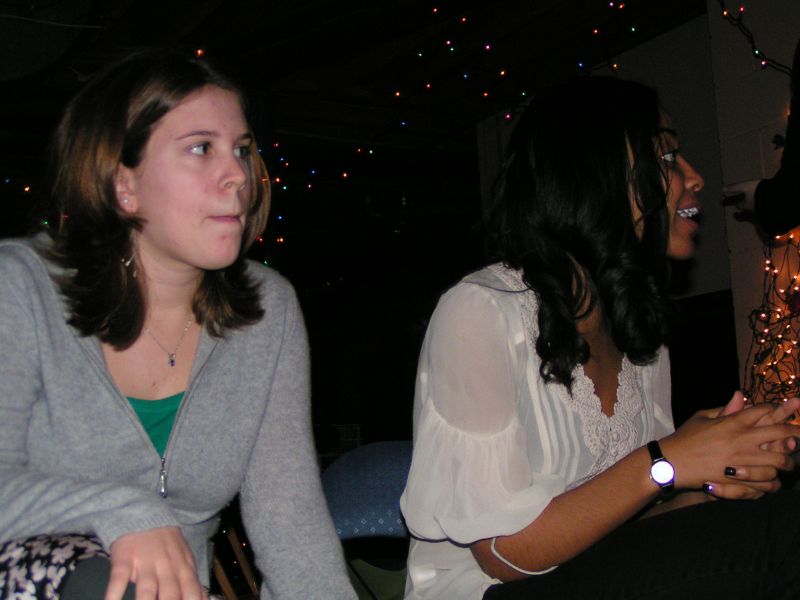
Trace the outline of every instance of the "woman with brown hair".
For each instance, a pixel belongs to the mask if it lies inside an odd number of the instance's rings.
[[[110,572],[97,597],[117,600],[125,594],[138,600],[205,598],[211,558],[209,539],[217,527],[219,511],[239,493],[243,519],[263,580],[261,598],[353,598],[321,491],[310,428],[307,344],[302,316],[290,284],[274,271],[244,259],[245,252],[266,225],[269,201],[268,179],[243,111],[243,98],[237,87],[202,61],[162,52],[130,56],[92,79],[71,102],[59,126],[53,147],[51,196],[61,221],[54,236],[0,243],[0,590],[13,597],[48,597],[78,587],[83,557],[109,555]]]

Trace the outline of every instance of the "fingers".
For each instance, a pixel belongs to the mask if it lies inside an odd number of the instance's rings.
[[[733,431],[747,446],[754,443],[756,448],[765,448],[764,443],[768,445],[777,441],[783,441],[784,447],[791,447],[793,442],[784,441],[787,439],[800,436],[800,428],[796,425],[780,422],[782,423],[768,424],[759,426],[751,425],[745,425],[739,432]],[[743,414],[756,411],[756,409],[751,409],[739,414]],[[727,419],[735,419],[740,415],[736,415]]]
[[[796,437],[790,437],[759,445],[761,449],[767,451],[788,454],[793,453],[797,448],[798,443]]]
[[[106,592],[104,596],[104,600],[121,600],[131,580],[132,574],[132,569],[130,563],[112,560],[109,581]]]
[[[794,415],[800,408],[800,398],[792,398],[785,402],[781,402],[774,405],[765,405],[773,407],[773,411],[767,414],[759,420],[758,425],[780,423],[785,422],[794,416]]]
[[[734,481],[747,482],[748,484],[752,482],[769,482],[776,479],[778,475],[778,471],[775,467],[753,466],[730,466],[725,468],[725,475],[726,479]]]
[[[742,392],[737,390],[733,395],[725,407],[721,411],[718,416],[724,416],[728,415],[733,414],[740,411],[744,408],[745,404],[745,400],[744,396]]]
[[[705,493],[713,497],[721,499],[738,500],[748,500],[757,499],[769,492],[773,492],[780,488],[780,482],[776,480],[768,485],[768,489],[759,489],[759,487],[737,483],[708,482],[704,484],[703,489]]]
[[[111,545],[111,576],[104,600],[121,600],[129,582],[136,583],[135,600],[206,600],[207,596],[197,577],[194,557],[178,527],[164,527],[123,535]]]

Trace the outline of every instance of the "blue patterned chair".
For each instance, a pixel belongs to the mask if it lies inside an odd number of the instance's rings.
[[[348,452],[336,459],[322,474],[322,484],[335,527],[344,547],[353,584],[361,598],[387,600],[402,597],[405,580],[405,562],[409,534],[399,509],[399,500],[405,485],[410,466],[412,445],[409,440],[371,443]]]

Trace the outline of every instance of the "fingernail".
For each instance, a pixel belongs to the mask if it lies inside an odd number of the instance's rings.
[[[713,487],[711,483],[704,483],[703,486],[703,491],[708,494],[709,494],[713,493]]]
[[[725,467],[725,475],[728,477],[732,477],[736,476],[737,471],[735,467],[733,467],[727,466],[729,467]]]

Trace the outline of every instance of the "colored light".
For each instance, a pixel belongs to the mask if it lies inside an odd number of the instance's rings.
[[[196,56],[199,58],[204,56],[205,52],[202,48],[198,48],[196,51]]]
[[[512,114],[510,113],[506,113],[504,116],[504,117],[506,121],[510,121],[512,118]]]
[[[595,35],[599,34],[599,29],[596,28],[592,30],[592,33]]]
[[[489,51],[491,50],[491,44],[488,43],[484,45],[484,50]]]
[[[451,40],[446,40],[445,43],[446,46],[451,46],[452,43]]]
[[[488,91],[484,91],[482,94],[483,97],[485,98],[489,97],[489,93]]]
[[[506,71],[507,70],[503,69],[499,71],[499,76],[501,76],[501,77],[506,75]]]
[[[438,13],[438,7],[433,7],[432,11],[434,14]]]
[[[398,90],[397,89],[394,93],[395,97],[399,97],[401,96],[401,92]]]
[[[425,86],[425,88],[429,90],[431,89],[431,85],[430,83],[426,83]]]
[[[347,172],[343,172],[342,174],[342,178],[347,179],[349,175],[348,174]]]
[[[467,22],[467,18],[466,16],[462,16],[460,19],[460,21],[463,25],[464,24]]]

